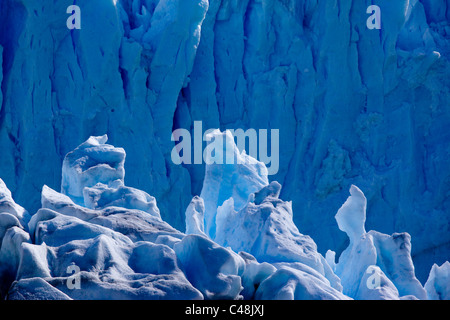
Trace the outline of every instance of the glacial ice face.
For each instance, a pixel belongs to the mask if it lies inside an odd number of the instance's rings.
[[[448,127],[450,122],[449,101],[449,0],[380,1],[383,17],[382,29],[378,31],[365,29],[367,3],[360,1],[341,2],[296,0],[240,1],[162,1],[118,0],[115,6],[111,0],[88,1],[83,7],[83,29],[72,32],[65,28],[67,2],[10,0],[0,2],[0,147],[0,178],[5,181],[17,201],[32,213],[40,208],[40,191],[44,183],[57,191],[61,185],[60,170],[64,156],[89,136],[107,133],[113,144],[123,146],[127,151],[127,184],[156,197],[164,219],[179,230],[185,226],[184,212],[192,197],[202,190],[204,166],[174,166],[170,160],[170,134],[174,127],[191,128],[193,120],[204,120],[204,128],[280,128],[280,171],[274,179],[283,185],[281,198],[292,200],[295,223],[317,243],[320,253],[332,248],[340,254],[346,237],[334,223],[323,224],[323,220],[330,221],[346,197],[342,191],[354,183],[364,190],[369,212],[366,227],[388,234],[406,230],[414,239],[412,251],[417,276],[425,283],[432,263],[442,264],[449,257],[449,186]],[[163,241],[176,241],[168,236]]]
[[[365,28],[368,2],[348,1],[344,3],[304,1],[244,1],[238,4],[223,1],[210,10],[201,29],[209,36],[201,39],[190,83],[180,101],[180,116],[187,113],[197,120],[208,109],[208,123],[220,122],[229,128],[235,126],[280,128],[281,171],[273,179],[283,184],[282,197],[293,200],[294,221],[315,239],[322,252],[331,247],[342,249],[346,237],[333,225],[323,225],[321,218],[331,219],[344,199],[342,191],[354,183],[365,190],[371,215],[366,223],[371,228],[390,233],[400,230],[409,232],[415,240],[416,261],[443,259],[449,251],[448,236],[441,233],[431,241],[419,227],[426,224],[430,229],[448,226],[448,202],[440,206],[448,188],[447,179],[436,172],[448,174],[447,145],[444,136],[450,119],[446,102],[449,98],[448,63],[448,40],[444,40],[448,26],[445,15],[448,4],[443,1],[379,1],[383,16],[381,31]],[[436,210],[433,224],[424,212]],[[430,265],[421,269],[422,279],[426,279]],[[423,256],[428,247],[434,253],[428,258]],[[410,215],[423,222],[417,224],[411,223]],[[439,10],[439,24],[431,22]],[[438,163],[439,169],[432,169],[431,161]],[[203,83],[213,83],[206,90]]]
[[[66,8],[70,1],[60,2],[11,0],[0,3],[0,83],[0,144],[4,151],[0,155],[1,178],[8,184],[18,202],[33,212],[39,208],[39,194],[42,184],[59,190],[61,162],[65,155],[87,137],[107,133],[112,143],[123,146],[128,151],[128,184],[155,196],[167,221],[177,228],[184,227],[184,212],[191,199],[202,190],[204,165],[176,166],[170,162],[171,133],[174,128],[192,129],[192,121],[203,120],[205,128],[249,128],[280,129],[280,171],[273,179],[283,185],[282,197],[293,201],[294,221],[316,240],[321,253],[330,248],[340,252],[346,238],[334,224],[323,225],[319,216],[330,220],[344,199],[342,192],[352,183],[364,189],[372,214],[366,223],[371,228],[390,234],[399,230],[409,232],[416,241],[413,253],[420,279],[425,282],[430,266],[437,260],[443,263],[449,250],[448,214],[450,204],[446,195],[449,187],[448,138],[450,85],[449,80],[449,5],[447,0],[389,1],[381,0],[377,3],[382,11],[382,30],[367,30],[367,1],[323,2],[305,0],[183,1],[102,0],[86,2],[82,7],[82,30],[69,31],[66,27]]]
[[[33,212],[39,208],[39,193],[43,183],[58,191],[61,184],[61,159],[89,136],[97,136],[107,133],[112,143],[126,147],[130,156],[127,163],[130,169],[128,176],[132,186],[150,193],[162,201],[162,208],[173,208],[173,223],[181,227],[184,223],[183,211],[191,198],[189,177],[183,168],[164,161],[170,159],[170,137],[178,95],[192,68],[200,36],[200,27],[208,8],[207,1],[122,1],[101,0],[82,4],[82,28],[73,32],[66,27],[66,8],[72,2],[30,1],[2,1],[0,11],[2,26],[0,33],[0,45],[4,48],[2,56],[2,92],[0,144],[6,151],[0,155],[1,175],[17,198]]]

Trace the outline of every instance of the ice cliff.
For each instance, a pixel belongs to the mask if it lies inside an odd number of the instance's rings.
[[[76,0],[81,9],[81,30],[66,28],[67,8],[74,0],[0,0],[0,176],[18,202],[32,214],[41,208],[41,192],[44,184],[66,196],[63,205],[82,213],[108,209],[109,204],[138,209],[156,218],[157,208],[163,220],[179,230],[185,230],[185,212],[199,219],[204,216],[206,225],[190,224],[189,233],[216,237],[213,217],[258,215],[261,231],[291,219],[295,224],[283,225],[289,235],[283,236],[294,245],[305,242],[317,263],[329,248],[339,256],[348,247],[348,239],[332,218],[345,200],[348,188],[353,184],[364,190],[368,214],[365,227],[388,234],[407,232],[412,238],[411,254],[418,278],[424,284],[434,263],[441,265],[449,259],[450,245],[450,130],[450,63],[450,0],[338,0],[328,1],[306,0]],[[230,192],[221,194],[220,199],[211,194],[189,206],[193,197],[202,193],[203,179],[213,179],[215,169],[199,165],[174,165],[170,158],[172,130],[179,128],[192,129],[195,120],[202,121],[204,129],[280,129],[280,171],[247,191],[254,193],[263,185],[278,181],[282,187],[272,184],[253,202]],[[91,136],[100,137],[106,133],[112,144],[123,147],[128,154],[124,165],[121,151],[112,148],[109,160],[102,159],[108,170],[80,162],[75,166],[77,146]],[[13,226],[6,239],[26,242],[27,211],[13,204],[1,226]],[[374,4],[381,8],[381,30],[368,30],[366,7]],[[368,247],[382,248],[384,240],[365,232],[359,221],[357,234],[365,236]],[[126,260],[141,249],[121,241],[119,256]],[[303,283],[299,270],[289,270],[270,278],[293,278],[297,284]],[[82,170],[86,164],[105,177],[74,175],[70,170]],[[258,239],[255,243],[229,244],[257,253]],[[441,292],[441,283],[437,280],[427,288],[432,292]],[[39,249],[40,255],[53,256],[52,249]],[[191,240],[199,249],[211,244]],[[31,258],[37,255],[32,245],[28,245]],[[179,270],[172,269],[171,276],[180,277]],[[314,246],[301,232],[314,238]],[[74,149],[73,158],[63,158]],[[380,269],[385,275],[390,274],[381,264]],[[352,246],[363,245],[356,238]],[[199,293],[186,286],[193,296]],[[285,203],[279,199],[289,199],[293,204]],[[441,273],[434,267],[435,278]]]
[[[406,233],[389,236],[375,231],[365,232],[366,199],[361,190],[353,185],[350,190],[351,195],[336,213],[337,225],[350,237],[350,244],[335,262],[335,254],[329,250],[324,258],[317,250],[317,246],[311,237],[302,234],[294,223],[291,203],[280,199],[281,186],[277,181],[260,184],[268,170],[258,170],[265,166],[255,159],[243,164],[207,165],[206,178],[202,187],[202,197],[195,196],[186,210],[186,233],[180,232],[162,219],[155,198],[140,190],[128,187],[123,183],[125,150],[107,144],[107,135],[90,138],[65,156],[63,163],[61,193],[44,185],[41,192],[41,208],[31,215],[15,202],[5,184],[0,180],[0,293],[3,299],[263,299],[449,299],[448,262],[440,266],[434,265],[424,288],[416,278],[411,255],[410,235]],[[205,204],[227,198],[216,210],[205,209]],[[242,181],[237,184],[226,176],[238,172]],[[221,139],[228,134],[218,130],[213,133],[215,139]],[[214,221],[215,233],[210,233],[205,225]],[[249,156],[233,148],[241,157]]]

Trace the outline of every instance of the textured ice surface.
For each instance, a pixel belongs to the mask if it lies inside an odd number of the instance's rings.
[[[231,196],[215,209],[215,238],[203,232],[206,221],[204,199],[195,196],[186,210],[186,233],[182,233],[163,220],[154,198],[143,191],[125,186],[123,178],[107,181],[111,175],[111,165],[101,166],[115,150],[120,150],[120,159],[125,159],[125,151],[105,144],[106,140],[91,137],[84,146],[93,144],[97,161],[95,173],[82,180],[76,166],[71,166],[65,171],[68,190],[72,190],[70,183],[83,190],[83,203],[78,205],[71,197],[44,185],[41,194],[41,208],[30,217],[12,198],[6,185],[2,183],[3,209],[8,211],[0,212],[0,294],[2,298],[15,299],[285,299],[448,299],[448,263],[432,269],[425,290],[416,278],[411,257],[410,237],[407,233],[388,235],[373,231],[365,232],[366,199],[362,191],[355,186],[350,189],[351,195],[338,211],[336,217],[339,227],[351,237],[349,246],[335,262],[335,253],[329,250],[325,259],[317,250],[317,246],[311,237],[301,234],[294,223],[291,203],[280,199],[281,185],[276,181],[258,187],[261,177],[247,164],[260,165],[254,158],[246,164],[229,164],[226,170],[241,178],[240,191],[236,193],[226,175],[217,175],[214,180],[223,193]],[[235,210],[234,198],[242,202],[240,211]],[[79,159],[87,150],[83,150],[74,158]],[[207,164],[214,167],[216,173],[220,171],[216,164]],[[74,150],[65,159],[77,154]],[[205,183],[203,188],[209,188],[212,184]]]
[[[32,218],[30,227],[34,230],[35,243],[22,247],[22,256],[16,280],[19,282],[13,286],[12,290],[17,295],[29,295],[33,298],[34,286],[28,286],[22,282],[28,279],[42,278],[53,287],[57,298],[63,293],[73,299],[198,299],[203,296],[190,284],[177,266],[176,257],[174,251],[166,245],[156,244],[146,241],[133,242],[125,235],[100,225],[87,222],[72,216],[65,215],[46,209],[42,209]],[[70,288],[67,284],[72,273],[68,271],[71,265],[76,265],[80,270],[80,288]]]
[[[106,144],[108,137],[105,135],[97,137],[91,137],[85,142],[72,151],[67,154],[63,161],[61,191],[64,194],[69,196],[75,203],[84,204],[83,196],[88,199],[91,206],[93,201],[89,196],[84,196],[83,192],[85,188],[94,187],[98,182],[107,185],[118,180],[123,182],[125,173],[124,169],[125,157],[125,151],[121,148],[117,148]],[[106,199],[102,202],[108,202]]]
[[[147,241],[156,241],[159,236],[168,235],[175,237],[181,237],[182,233],[173,228],[168,224],[160,219],[159,216],[154,216],[146,212],[134,209],[129,209],[118,207],[110,207],[99,210],[90,209],[74,204],[70,199],[44,185],[42,192],[42,207],[48,209],[59,212],[63,214],[75,217],[87,222],[107,227],[124,234],[134,241],[146,240]]]
[[[357,290],[355,295],[355,299],[364,300],[399,300],[399,293],[397,289],[390,279],[383,272],[378,266],[373,265],[368,267],[362,276],[360,280],[360,284]],[[374,283],[376,281],[369,278],[374,276],[378,277],[378,283]]]
[[[114,206],[144,211],[156,217],[160,217],[160,213],[156,203],[156,199],[145,192],[134,188],[124,186],[122,180],[116,180],[109,184],[111,187],[101,183],[98,183],[91,188],[87,187],[83,188],[83,197],[85,206],[92,209],[102,209],[108,207],[114,207]]]
[[[272,274],[259,285],[255,295],[255,299],[266,300],[272,299],[281,300],[336,300],[349,299],[345,295],[325,284],[323,280],[310,275],[310,274],[297,269],[286,267],[282,267]]]
[[[323,224],[322,219],[331,220],[345,197],[343,192],[353,183],[365,190],[368,208],[372,213],[366,226],[384,233],[407,232],[415,239],[412,255],[423,283],[433,262],[444,263],[450,251],[448,190],[450,178],[448,150],[449,102],[449,2],[444,0],[378,1],[382,14],[382,30],[367,30],[367,3],[355,0],[342,3],[300,0],[184,1],[98,0],[82,4],[82,29],[69,31],[66,27],[66,2],[10,0],[1,2],[0,59],[0,146],[0,174],[20,203],[33,213],[39,208],[39,192],[44,183],[57,191],[61,183],[60,169],[65,155],[88,137],[107,133],[111,142],[126,149],[128,154],[127,185],[145,191],[156,198],[167,222],[180,229],[184,227],[184,212],[193,196],[200,194],[205,172],[203,165],[176,166],[170,161],[171,133],[174,128],[192,129],[192,121],[201,120],[204,128],[280,129],[280,170],[273,180],[283,184],[282,197],[292,200],[295,223],[315,239],[321,254],[330,248],[340,254],[345,245],[345,235],[333,224]],[[74,190],[77,201],[81,201],[80,190]]]
[[[445,263],[440,266],[434,264],[431,270],[427,281],[424,286],[428,296],[428,299],[437,300],[450,300],[450,264],[447,260]]]
[[[243,289],[241,293],[244,299],[250,300],[255,298],[255,294],[259,286],[263,281],[277,270],[275,266],[269,263],[265,262],[259,263],[251,254],[244,252],[239,252],[239,255],[244,259],[245,263],[245,269],[241,276],[242,281]]]
[[[186,219],[186,234],[197,234],[207,236],[204,232],[204,214],[205,208],[203,199],[201,197],[195,196],[187,208],[185,213]]]
[[[30,216],[28,212],[14,201],[10,191],[2,180],[0,178],[0,297],[6,296],[10,283],[15,279],[21,256],[20,255],[20,250],[22,242],[30,242],[30,236],[28,233],[28,221],[30,220]]]
[[[420,299],[426,299],[426,293],[420,282],[416,279],[414,266],[411,257],[411,236],[407,233],[395,233],[390,236],[374,231],[369,231],[369,234],[372,235],[375,247],[377,251],[377,263],[380,267],[392,281],[397,288],[400,296],[412,295]]]
[[[349,246],[343,251],[334,269],[341,280],[343,288],[343,292],[351,297],[361,299],[389,299],[393,297],[412,296],[418,299],[426,299],[426,292],[416,277],[411,255],[411,236],[406,233],[396,233],[390,236],[374,231],[365,232],[364,224],[366,219],[366,199],[362,191],[355,186],[351,186],[350,191],[351,195],[337,212],[336,219],[341,230],[346,232],[350,239]],[[367,284],[370,276],[376,282],[380,282],[372,287]]]
[[[216,224],[216,234],[215,241],[223,246],[232,248],[236,252],[243,251],[252,254],[259,262],[300,262],[316,270],[323,275],[329,276],[333,286],[341,289],[338,278],[334,275],[325,259],[317,251],[317,247],[311,237],[301,234],[293,222],[291,203],[278,199],[281,187],[279,183],[273,182],[252,196],[256,201],[249,201],[244,208],[238,211],[234,211],[233,197],[226,201],[222,206],[217,209]]]
[[[76,206],[84,203],[84,187],[92,188],[99,182],[113,189],[108,183],[118,172],[103,172],[108,181],[88,181],[96,175],[84,175],[81,163],[67,166],[74,180],[67,191],[73,203],[64,199],[55,211],[62,211],[122,230],[135,239],[154,239],[152,232],[161,228],[155,241],[172,246],[179,241],[185,226],[185,212],[192,198],[202,192],[204,177],[209,178],[204,165],[175,166],[170,159],[172,130],[178,128],[193,130],[193,121],[202,120],[204,129],[280,129],[280,171],[263,185],[276,180],[283,186],[279,198],[292,201],[293,221],[303,234],[311,236],[321,254],[331,249],[343,260],[347,237],[332,219],[346,197],[346,191],[352,183],[364,191],[368,215],[365,227],[385,234],[406,233],[411,235],[411,252],[417,277],[424,283],[434,262],[441,266],[450,257],[450,198],[449,127],[450,123],[449,38],[450,5],[448,0],[378,1],[382,14],[382,30],[367,30],[367,5],[364,1],[250,0],[237,1],[173,0],[109,0],[85,1],[82,6],[82,30],[66,29],[66,1],[0,1],[0,176],[11,191],[15,201],[33,214],[41,207],[40,196],[43,184],[57,191],[65,184],[61,172],[65,155],[91,136],[100,137],[107,133],[111,144],[127,149],[127,174],[124,192],[135,199],[110,203],[140,208],[134,209],[107,206],[99,210]],[[240,193],[235,190],[214,190],[224,196],[205,195],[205,233],[214,238],[216,210],[232,197],[236,212],[246,205],[248,195],[258,191],[257,182],[254,189]],[[387,278],[392,276],[391,263],[379,262],[382,248],[396,249],[394,239],[382,244],[369,233],[363,233],[364,244],[351,236],[370,260],[375,249],[377,263]],[[25,211],[3,196],[8,204],[1,228],[11,236],[27,231]],[[167,224],[141,210],[146,203],[154,203],[146,194],[157,199],[161,217]],[[115,168],[106,155],[99,164]],[[37,288],[26,293],[46,296]],[[227,187],[235,184],[225,181],[215,185]],[[110,189],[102,199],[109,199],[109,194],[120,195]],[[25,285],[16,285],[17,298]],[[135,227],[145,220],[145,231]],[[37,287],[43,281],[27,280]],[[401,236],[399,246],[410,241]],[[97,138],[98,146],[107,142]],[[330,268],[335,268],[328,254]]]
[[[340,230],[346,232],[349,238],[351,243],[358,241],[361,236],[366,233],[365,229],[366,211],[366,205],[367,201],[362,191],[356,186],[352,185],[350,189],[350,196],[338,211],[335,217]]]
[[[214,156],[221,160],[221,164],[211,161],[209,152],[207,154],[206,163],[211,163],[206,166],[205,172],[205,176],[200,196],[204,200],[205,210],[205,232],[214,240],[216,232],[217,209],[221,206],[230,198],[232,198],[234,208],[238,210],[242,209],[247,202],[249,196],[263,187],[268,184],[268,175],[266,166],[261,162],[240,151],[235,144],[233,137],[229,131],[221,132],[217,130],[209,134],[210,140],[219,139],[222,141],[222,148],[214,151],[220,153]],[[232,159],[232,161],[227,161],[227,159]]]
[[[26,228],[30,217],[29,213],[21,206],[17,204],[14,200],[10,191],[6,185],[3,180],[0,179],[0,212],[5,216],[2,228],[5,228],[4,224],[13,223],[21,226]],[[14,220],[14,222],[11,221]]]
[[[241,257],[229,249],[220,246],[209,239],[198,235],[188,235],[179,242],[174,245],[174,249],[177,255],[180,266],[186,275],[187,279],[204,295],[205,299],[238,299],[242,289],[240,276],[244,270],[244,262]]]

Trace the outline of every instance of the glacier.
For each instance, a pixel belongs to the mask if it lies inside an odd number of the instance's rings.
[[[41,208],[31,215],[15,202],[4,182],[0,180],[0,204],[3,211],[0,215],[0,294],[2,299],[17,300],[125,299],[214,300],[274,300],[423,299],[449,299],[448,262],[440,266],[434,265],[424,286],[416,279],[411,253],[411,236],[406,233],[396,233],[391,236],[374,231],[365,232],[367,201],[362,191],[352,184],[349,196],[336,215],[336,221],[340,229],[348,235],[350,242],[337,261],[335,253],[329,250],[324,258],[311,237],[300,233],[293,220],[292,203],[280,200],[281,184],[275,181],[261,186],[261,174],[267,174],[267,170],[255,170],[265,166],[255,159],[242,163],[220,165],[207,163],[206,178],[214,172],[213,178],[205,179],[202,194],[213,198],[194,197],[185,212],[186,232],[179,231],[163,220],[155,199],[144,192],[124,185],[126,152],[107,143],[108,136],[93,136],[65,156],[63,163],[61,193],[45,185],[41,191]],[[207,220],[205,202],[211,202],[229,195]],[[204,225],[214,219],[215,232],[210,234]],[[241,184],[227,176],[238,171],[241,178]],[[228,135],[217,130],[213,133],[217,139]],[[90,195],[94,196],[82,199],[79,194]],[[226,156],[226,144],[221,155]],[[240,152],[234,144],[233,152]],[[210,190],[220,190],[219,195]],[[249,157],[243,151],[240,156]]]
[[[38,224],[52,228],[66,224],[83,231],[60,241],[79,240],[74,255],[92,247],[105,248],[90,255],[94,262],[81,265],[82,279],[111,298],[128,297],[169,297],[164,283],[178,283],[179,294],[191,298],[296,298],[319,297],[448,299],[448,261],[450,257],[450,79],[450,0],[337,0],[329,1],[307,0],[77,0],[82,16],[81,29],[66,29],[67,7],[76,3],[72,0],[0,0],[0,240],[0,296],[15,298],[80,298],[63,284],[72,257],[60,262],[58,252],[65,243],[36,243]],[[226,129],[279,129],[279,172],[266,177],[261,159],[253,159],[251,165],[222,167],[204,164],[176,165],[171,160],[171,132],[182,127],[194,134],[194,121],[202,121],[204,129],[216,128],[226,135]],[[192,278],[173,247],[189,236],[182,245],[193,249],[183,259],[194,262],[203,248],[217,252],[227,267],[218,266],[207,275],[221,289],[210,291],[209,282]],[[170,256],[176,267],[165,270],[141,270],[132,262],[148,251]],[[381,30],[367,30],[367,6],[376,5],[381,8]],[[41,271],[35,276],[20,263],[21,257]],[[381,280],[381,290],[367,289],[374,277]],[[261,231],[270,233],[265,239],[251,236]],[[108,285],[101,279],[116,279],[119,283]],[[349,265],[356,269],[353,274],[344,272]],[[132,240],[117,241],[120,233]],[[136,245],[139,240],[157,245]],[[270,278],[260,291],[254,289]],[[303,292],[305,286],[315,290]],[[101,270],[90,270],[97,264]]]

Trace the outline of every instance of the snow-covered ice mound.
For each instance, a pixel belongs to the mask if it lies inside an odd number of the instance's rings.
[[[33,217],[29,225],[34,232],[34,244],[24,244],[21,249],[21,262],[18,268],[16,281],[11,287],[9,298],[13,299],[24,297],[32,299],[49,284],[52,288],[48,291],[47,298],[102,299],[202,299],[201,293],[191,285],[178,267],[175,252],[168,246],[147,241],[134,242],[126,235],[103,226],[87,222],[75,217],[66,215],[47,209],[41,209]],[[41,277],[47,284],[34,280]]]
[[[124,163],[126,154],[123,149],[106,144],[107,136],[91,137],[64,158],[61,193],[43,185],[41,195],[41,208],[32,215],[14,201],[6,185],[0,179],[0,296],[7,299],[428,299],[449,299],[449,264],[434,265],[424,289],[415,276],[411,255],[411,239],[407,233],[396,233],[390,236],[374,231],[365,232],[366,199],[362,191],[355,186],[350,187],[350,196],[335,215],[339,228],[349,236],[350,244],[335,262],[335,252],[329,250],[325,258],[317,250],[317,246],[311,237],[302,234],[294,223],[291,203],[280,199],[281,185],[275,181],[268,183],[267,170],[263,164],[238,151],[233,141],[224,146],[224,152],[246,160],[239,163],[222,165],[211,163],[206,166],[206,175],[201,196],[194,197],[186,210],[186,229],[184,233],[163,221],[155,198],[143,191],[125,185]],[[230,133],[214,131],[215,137],[226,138]]]

